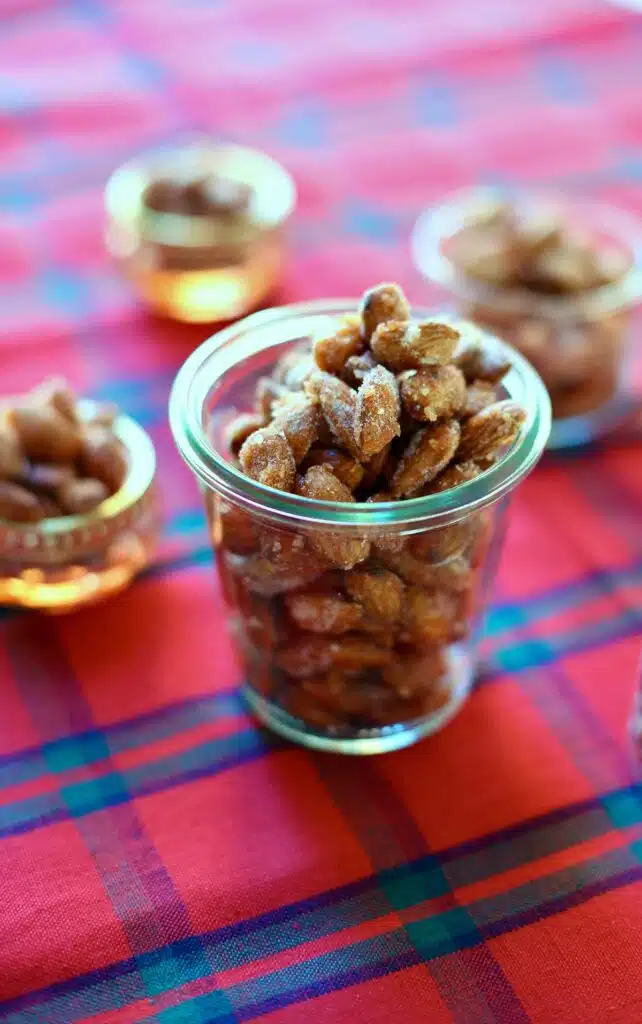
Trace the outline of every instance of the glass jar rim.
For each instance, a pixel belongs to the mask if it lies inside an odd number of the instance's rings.
[[[362,532],[395,532],[401,525],[411,531],[444,525],[492,503],[513,489],[539,461],[551,428],[551,408],[548,394],[538,374],[516,350],[488,333],[469,326],[492,353],[508,359],[513,366],[505,379],[506,392],[525,409],[526,417],[520,437],[501,460],[478,477],[447,491],[401,501],[343,504],[315,500],[269,488],[244,475],[214,450],[204,428],[204,414],[211,389],[229,369],[265,349],[312,335],[358,307],[359,299],[332,299],[301,302],[255,313],[211,336],[191,354],[179,371],[171,392],[169,408],[170,424],[179,452],[202,484],[250,511],[303,528],[331,527],[335,531],[358,529]],[[420,318],[432,315],[427,311],[413,308],[412,315]]]
[[[512,187],[473,186],[455,191],[444,197],[438,205],[426,209],[420,214],[412,230],[411,243],[413,262],[423,276],[461,299],[482,305],[498,313],[525,316],[557,322],[583,322],[626,310],[642,300],[642,232],[636,218],[614,205],[584,197],[572,198]],[[442,242],[460,226],[467,209],[505,200],[547,204],[560,208],[587,209],[615,239],[625,242],[631,257],[631,267],[622,277],[613,282],[574,296],[545,296],[523,289],[494,286],[457,269],[442,251]]]

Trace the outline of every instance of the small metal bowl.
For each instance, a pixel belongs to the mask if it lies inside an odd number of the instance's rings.
[[[201,139],[193,144],[145,155],[118,168],[109,179],[105,192],[107,219],[106,244],[143,301],[157,313],[184,322],[212,322],[234,319],[257,307],[280,282],[285,252],[285,229],[296,204],[296,186],[285,168],[266,154],[256,149]],[[219,222],[215,217],[177,212],[160,212],[149,208],[144,201],[147,187],[187,159],[202,173],[210,171],[247,186],[252,192],[246,216]]]
[[[129,417],[120,414],[112,429],[128,451],[129,471],[121,488],[89,513],[49,519],[37,524],[23,524],[0,519],[0,603],[61,614],[101,600],[126,588],[137,574],[149,563],[160,528],[159,505],[155,491],[156,457],[153,444],[147,433]],[[95,403],[81,402],[81,410],[90,416]]]

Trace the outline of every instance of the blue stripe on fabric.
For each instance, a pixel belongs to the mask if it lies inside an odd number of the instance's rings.
[[[102,759],[102,741],[105,736],[111,754],[121,753],[226,717],[237,716],[247,711],[239,690],[235,689],[205,697],[195,698],[162,708],[125,722],[108,725],[99,730],[81,733],[49,742],[16,755],[0,755],[0,786],[15,785],[37,777],[46,771],[45,758],[55,772],[66,772]]]
[[[0,807],[0,837],[18,834],[74,816],[78,817],[125,803],[131,798],[155,793],[186,782],[214,775],[259,758],[283,746],[283,742],[266,732],[253,729],[191,748],[187,751],[158,760],[142,767],[117,773],[107,772],[93,779],[61,786],[60,791],[67,807],[62,807],[56,795],[51,794],[20,800]],[[109,756],[102,752],[99,759]]]
[[[195,1012],[189,1019],[198,1020],[202,1009],[206,1020],[246,1020],[329,991],[437,958],[478,944],[585,902],[595,896],[642,879],[642,870],[636,850],[621,848],[490,898],[478,901],[467,908],[478,923],[472,932],[461,917],[460,908],[451,909],[412,923],[420,953],[410,945],[406,931],[396,930],[302,961],[278,971],[227,988],[224,992],[209,993],[180,1004],[183,1009],[193,1008]],[[70,1024],[91,1007],[92,1014],[126,1005],[120,1001],[134,966],[126,961],[9,1001],[0,1012],[0,1019],[16,1024],[33,1019],[33,1006],[46,1007],[48,1016],[42,1019]],[[188,953],[196,938],[189,938],[136,958],[137,966],[155,956],[178,956]],[[199,937],[209,947],[216,962],[225,946],[222,934],[236,925]],[[256,951],[245,942],[235,946],[236,964],[253,961]],[[180,1020],[170,1009],[158,1011],[159,1020],[167,1022]],[[290,946],[299,944],[296,930],[289,929]],[[216,963],[215,970],[224,969]]]

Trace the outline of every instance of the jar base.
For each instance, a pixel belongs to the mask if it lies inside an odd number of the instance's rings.
[[[361,756],[391,752],[411,745],[442,729],[459,711],[469,695],[473,680],[473,671],[469,656],[465,653],[452,650],[449,655],[451,660],[451,692],[449,701],[429,716],[385,727],[358,730],[348,735],[338,730],[326,730],[314,729],[290,715],[277,705],[263,697],[247,684],[243,688],[243,696],[257,718],[267,727],[284,738],[309,748],[328,752]]]
[[[639,412],[639,400],[635,395],[628,393],[619,393],[602,406],[590,413],[553,420],[551,432],[546,450],[559,450],[587,445],[611,434]]]

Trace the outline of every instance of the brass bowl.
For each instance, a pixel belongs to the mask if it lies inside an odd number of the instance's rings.
[[[120,415],[113,425],[114,432],[126,448],[129,461],[128,473],[121,488],[89,513],[48,519],[36,524],[23,524],[0,519],[0,603],[51,612],[66,612],[103,599],[124,589],[150,560],[160,530],[160,510],[155,490],[156,458],[153,444],[148,434],[130,417]],[[81,402],[81,410],[89,416],[95,403]]]

